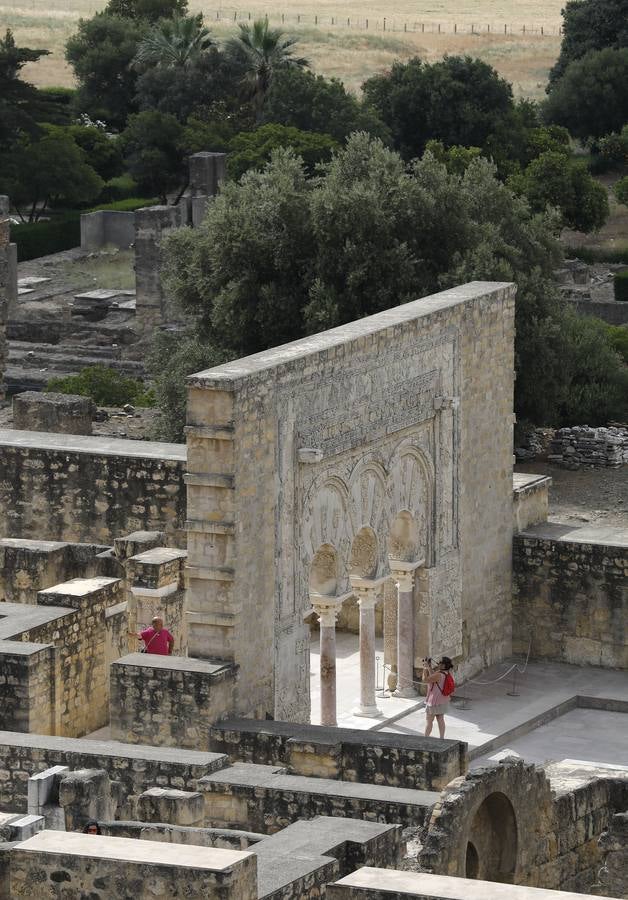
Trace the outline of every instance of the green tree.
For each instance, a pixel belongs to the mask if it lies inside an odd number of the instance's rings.
[[[177,15],[182,16],[186,15],[188,5],[187,0],[109,0],[105,10],[107,15],[144,22],[154,23],[161,19],[168,19]]]
[[[518,286],[516,306],[516,411],[520,417],[539,422],[559,421],[564,414],[582,422],[578,408],[565,406],[571,387],[594,377],[601,392],[606,384],[612,401],[603,410],[624,409],[617,398],[625,367],[605,337],[585,341],[567,316],[551,273],[562,258],[557,234],[561,223],[553,213],[533,213],[525,199],[514,195],[496,176],[495,167],[485,159],[473,159],[461,175],[449,171],[429,153],[408,168],[399,156],[364,134],[353,134],[317,179],[307,179],[303,163],[288,149],[276,150],[265,170],[248,172],[239,183],[229,182],[209,209],[202,227],[177,231],[166,241],[166,280],[170,295],[198,316],[200,340],[226,349],[233,356],[254,352],[470,280],[515,281]],[[578,391],[584,416],[588,417],[595,392]],[[598,357],[583,361],[581,346]]]
[[[438,162],[445,166],[448,172],[455,174],[462,175],[473,161],[482,156],[482,152],[480,148],[476,147],[467,147],[453,146],[447,149],[441,141],[431,140],[427,144],[426,149]]]
[[[391,131],[395,148],[407,159],[420,156],[431,139],[440,140],[447,148],[454,145],[484,147],[492,133],[501,128],[503,119],[513,116],[512,87],[488,65],[480,60],[453,56],[431,65],[424,63],[416,57],[405,63],[395,61],[389,73],[373,76],[363,84],[364,96]]]
[[[542,211],[549,205],[557,208],[560,212],[565,226],[583,232],[597,231],[607,220],[610,212],[607,193],[604,187],[592,177],[584,164],[573,162],[561,152],[547,151],[532,161],[524,172],[510,180],[510,186],[517,192],[526,196],[533,210]]]
[[[90,19],[81,19],[76,33],[68,39],[66,46],[66,58],[74,71],[78,85],[76,104],[78,112],[86,113],[93,119],[103,120],[110,126],[120,129],[125,125],[128,115],[136,109],[134,98],[137,78],[137,72],[131,64],[135,56],[138,44],[146,29],[146,25],[133,19],[98,13]]]
[[[628,0],[568,0],[562,11],[563,19],[563,35],[559,58],[550,73],[549,91],[559,81],[570,63],[583,57],[592,50],[628,47]]]
[[[84,153],[78,146],[69,131],[56,126],[45,126],[42,136],[32,139],[25,135],[12,155],[13,163],[6,186],[16,208],[27,204],[30,209],[28,221],[37,221],[51,201],[65,200],[70,204],[82,203],[95,199],[102,189],[104,182],[88,163]]]
[[[121,374],[116,370],[100,365],[84,368],[79,374],[51,379],[48,383],[46,391],[85,396],[91,397],[95,403],[104,406],[120,407],[128,403],[143,407],[153,406],[154,402],[154,396],[151,390],[146,390],[142,381]]]
[[[119,140],[115,137],[107,134],[103,128],[98,127],[94,122],[88,125],[83,124],[70,126],[68,132],[83,152],[87,161],[103,180],[107,181],[122,174],[123,168],[122,154],[120,149]]]
[[[187,376],[222,363],[230,358],[229,352],[218,348],[205,339],[201,339],[195,331],[191,329],[183,332],[158,332],[147,360],[147,367],[153,378],[155,400],[160,412],[152,437],[157,440],[183,442],[186,412],[187,386],[185,380]]]
[[[254,21],[252,26],[247,23],[239,24],[239,34],[227,42],[226,49],[230,57],[237,63],[243,66],[245,73],[244,79],[256,113],[257,120],[261,121],[265,98],[271,86],[274,75],[279,70],[289,68],[303,68],[309,65],[305,58],[294,56],[294,49],[299,39],[286,37],[282,30],[271,28],[267,18]]]
[[[21,70],[28,62],[35,62],[50,52],[46,50],[35,50],[17,46],[11,30],[7,29],[4,38],[0,38],[0,152],[6,151],[21,131],[34,134],[38,131],[36,122],[38,105],[40,97],[38,90],[20,77]]]
[[[388,130],[375,111],[346,90],[342,82],[335,78],[329,79],[302,68],[293,67],[276,71],[265,101],[263,117],[265,121],[297,128],[301,130],[328,134],[341,143],[354,131],[364,131],[387,142],[390,137]]]
[[[613,189],[617,201],[622,204],[628,206],[628,176],[625,176],[616,182]]]
[[[139,42],[134,62],[135,66],[140,69],[152,66],[159,66],[166,69],[190,67],[196,63],[209,49],[213,42],[210,32],[203,24],[203,14],[199,14],[191,16],[174,15],[171,19],[162,19],[153,26]]]
[[[313,173],[317,163],[329,160],[333,152],[339,145],[329,135],[303,131],[296,128],[273,124],[266,124],[251,132],[243,132],[236,135],[229,141],[228,171],[230,176],[237,179],[250,169],[263,167],[271,158],[272,152],[278,147],[291,147],[302,159],[309,174]]]
[[[555,84],[545,106],[545,116],[548,121],[566,127],[573,136],[586,141],[591,138],[598,138],[621,129],[628,120],[628,48],[622,49],[607,49],[589,52],[583,57],[569,64],[560,79]]]
[[[179,190],[185,185],[186,175],[185,159],[182,145],[183,127],[174,116],[157,112],[145,111],[130,116],[127,127],[120,136],[121,147],[128,170],[144,196],[159,196],[163,204],[167,203],[167,193],[173,190]]]

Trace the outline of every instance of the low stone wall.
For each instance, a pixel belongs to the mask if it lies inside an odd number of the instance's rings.
[[[26,391],[14,396],[12,403],[14,429],[23,430],[82,435],[92,435],[92,417],[96,407],[90,397],[57,393],[44,393],[33,391]]]
[[[179,897],[188,900],[257,900],[257,869],[255,856],[249,852],[208,848],[187,848],[119,838],[52,831],[43,831],[12,849],[10,853],[10,872],[11,898],[34,900],[34,885],[51,885],[43,889],[48,896],[88,897],[92,900],[125,900],[132,897],[142,900],[172,900]]]
[[[170,546],[185,547],[186,497],[184,479],[186,464],[186,448],[182,445],[81,436],[60,435],[2,429],[0,433],[0,537],[58,541],[91,541],[109,545],[120,535],[139,530],[165,531]]]
[[[6,811],[26,809],[28,777],[60,764],[71,769],[95,769],[105,771],[112,780],[120,783],[117,818],[131,820],[137,819],[137,798],[148,788],[156,785],[196,791],[199,779],[223,767],[228,762],[224,755],[158,747],[136,747],[115,742],[65,738],[0,731],[0,809]]]
[[[399,788],[293,775],[275,767],[241,763],[229,767],[198,780],[198,790],[206,794],[206,826],[246,828],[273,834],[298,819],[311,819],[317,816],[337,816],[405,826],[424,827],[440,795],[435,792]]]
[[[619,427],[593,428],[586,426],[577,426],[570,428],[560,428],[551,443],[548,461],[576,470],[582,465],[601,467],[617,467],[628,463],[628,429]]]
[[[127,249],[132,246],[135,236],[135,217],[133,212],[127,212],[112,210],[101,210],[89,213],[82,214],[80,218],[81,249],[87,251],[95,251],[107,246],[111,246],[121,249]]]
[[[102,573],[101,562],[98,556],[108,548],[101,545],[22,539],[6,538],[0,540],[0,601],[36,605],[38,592],[45,589],[77,577],[90,577]]]
[[[592,316],[605,322],[612,325],[623,325],[628,324],[628,304],[614,300],[600,301],[592,301],[589,299],[581,299],[576,296],[569,296],[566,298],[578,314],[584,316]]]
[[[513,543],[513,653],[525,653],[532,633],[532,657],[581,665],[593,665],[614,668],[628,668],[628,594],[625,587],[628,574],[628,544],[610,544],[608,530],[600,534],[605,540],[599,543],[594,542],[594,529],[587,529],[587,540],[577,539],[577,531],[570,529],[563,538],[565,527],[551,523],[515,535]]]
[[[228,754],[231,759],[267,765],[285,764],[293,774],[426,790],[439,790],[467,770],[467,746],[464,742],[376,732],[244,719],[230,719],[213,726],[210,735],[210,750]]]
[[[513,530],[515,534],[526,529],[532,525],[542,523],[547,521],[549,510],[549,491],[552,481],[551,477],[513,473]]]
[[[145,653],[132,653],[114,662],[110,669],[111,689],[110,725],[112,738],[133,743],[155,744],[195,749],[208,749],[211,725],[233,708],[234,668],[228,665],[217,665],[202,660]]]

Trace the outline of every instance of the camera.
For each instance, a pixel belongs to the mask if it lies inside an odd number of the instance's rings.
[[[432,662],[432,660],[429,656],[428,658],[423,658],[422,661],[424,665],[431,666]]]

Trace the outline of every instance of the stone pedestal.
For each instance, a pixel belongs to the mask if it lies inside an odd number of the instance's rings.
[[[162,241],[172,229],[179,227],[182,223],[181,209],[177,206],[156,206],[139,209],[135,213],[135,263],[136,285],[136,323],[140,331],[151,331],[156,326],[167,320],[171,312],[168,308],[161,281],[162,253],[161,246]]]

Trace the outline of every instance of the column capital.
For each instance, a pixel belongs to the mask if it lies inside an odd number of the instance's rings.
[[[389,564],[392,578],[397,582],[399,590],[403,592],[408,592],[412,590],[414,585],[415,571],[425,565],[425,560],[413,561],[407,561],[396,559],[389,557]]]
[[[335,627],[336,620],[341,604],[339,597],[310,593],[310,600],[312,607],[319,619],[319,622],[322,627]]]

